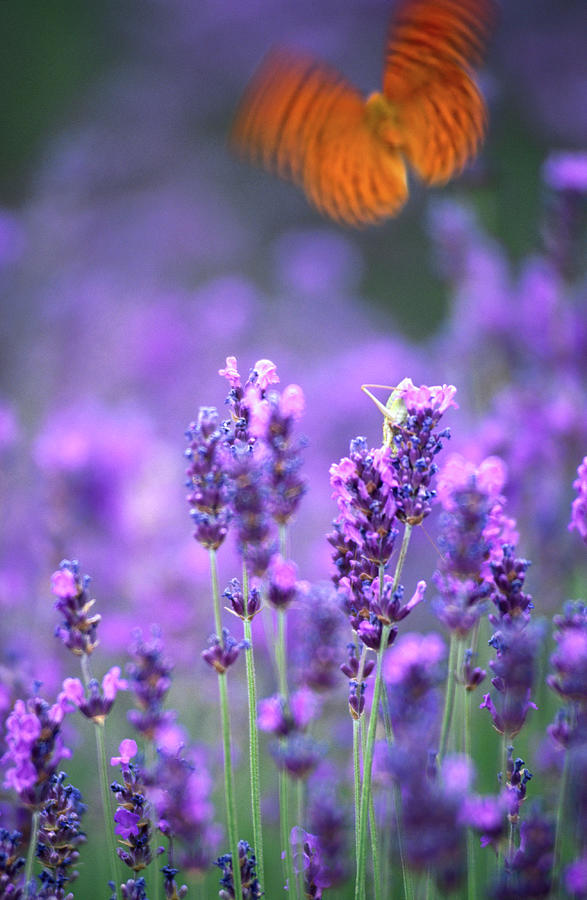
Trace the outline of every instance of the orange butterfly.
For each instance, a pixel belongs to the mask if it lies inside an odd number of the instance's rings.
[[[305,56],[278,49],[268,55],[248,87],[238,109],[232,132],[232,143],[241,155],[299,185],[320,212],[339,222],[357,226],[379,222],[398,213],[408,197],[406,161],[426,184],[443,184],[460,171],[476,153],[485,131],[487,118],[485,103],[471,76],[471,67],[479,63],[493,16],[493,0],[401,0],[390,27],[385,53],[382,93],[374,93],[366,99],[333,68]]]

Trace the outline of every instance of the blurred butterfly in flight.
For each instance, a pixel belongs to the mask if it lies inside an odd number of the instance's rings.
[[[444,184],[474,158],[486,130],[487,114],[483,98],[472,77],[471,69],[480,63],[494,13],[494,0],[399,0],[390,27],[385,50],[382,93],[373,93],[366,99],[332,67],[307,56],[281,49],[273,50],[261,65],[242,98],[232,130],[232,144],[240,155],[299,185],[319,212],[341,223],[356,226],[377,223],[397,214],[408,198],[406,163],[428,185]]]

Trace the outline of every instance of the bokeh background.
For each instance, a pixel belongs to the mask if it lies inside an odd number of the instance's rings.
[[[380,84],[383,43],[392,3],[381,0],[249,0],[59,0],[2,0],[0,72],[0,427],[2,534],[0,551],[1,663],[13,696],[39,678],[50,697],[73,664],[55,644],[49,576],[62,557],[79,558],[99,597],[103,664],[123,663],[133,627],[158,622],[175,663],[182,722],[214,748],[216,722],[214,674],[203,671],[199,653],[212,628],[206,556],[192,541],[183,488],[184,429],[201,404],[222,406],[226,386],[217,375],[227,355],[236,355],[243,374],[262,356],[276,361],[283,384],[296,381],[306,392],[309,493],[290,538],[302,579],[327,579],[330,557],[324,536],[333,515],[327,471],[357,433],[379,439],[380,417],[359,389],[362,382],[395,383],[408,374],[417,382],[457,384],[461,409],[451,415],[453,447],[477,460],[497,451],[507,460],[509,509],[520,519],[524,552],[534,560],[532,589],[547,615],[584,590],[583,545],[567,528],[575,469],[587,450],[587,319],[584,260],[587,121],[587,59],[583,0],[510,0],[504,2],[480,80],[490,108],[490,129],[479,159],[447,188],[430,192],[413,182],[409,204],[399,217],[376,229],[349,231],[322,220],[297,190],[243,164],[228,151],[227,135],[238,98],[262,55],[275,43],[306,49],[334,64],[367,93]],[[435,551],[425,533],[417,536],[406,581],[431,575]],[[220,565],[224,583],[235,574],[236,557],[228,548]],[[123,708],[109,739],[113,753],[125,730]],[[80,776],[84,763],[73,760],[68,770]],[[418,625],[430,628],[429,612],[421,611]],[[556,160],[560,152],[577,153],[573,162]],[[268,669],[264,693],[275,690]],[[335,703],[345,703],[343,678]]]

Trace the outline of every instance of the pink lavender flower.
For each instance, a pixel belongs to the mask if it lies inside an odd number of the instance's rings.
[[[56,634],[68,648],[77,655],[91,655],[98,643],[96,632],[102,616],[91,611],[96,600],[90,598],[88,591],[90,580],[89,576],[80,576],[78,561],[63,560],[51,578],[51,589],[56,598],[55,607],[64,615],[65,620],[56,630]]]
[[[583,541],[587,544],[587,455],[577,469],[578,477],[573,483],[573,487],[577,492],[578,496],[573,500],[572,504],[571,521],[568,527],[571,530],[576,529]]]
[[[59,701],[51,706],[39,696],[35,696],[25,701],[17,700],[12,711],[6,719],[6,751],[0,760],[0,764],[8,767],[5,774],[4,788],[16,790],[22,803],[33,808],[39,808],[48,794],[51,776],[55,773],[61,759],[71,757],[71,752],[63,743],[60,732],[65,710],[63,704]]]
[[[78,708],[83,715],[102,725],[112,708],[118,691],[128,689],[128,682],[120,677],[121,672],[120,667],[114,666],[103,677],[101,691],[97,679],[91,679],[88,684],[88,693],[87,697],[81,681],[76,678],[66,678],[63,683],[63,690],[59,695],[58,702],[71,705]]]

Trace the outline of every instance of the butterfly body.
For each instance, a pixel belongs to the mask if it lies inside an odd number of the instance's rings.
[[[479,60],[491,17],[492,0],[402,0],[390,29],[386,49],[382,90],[365,98],[332,67],[304,55],[276,49],[265,59],[244,95],[235,120],[231,141],[239,154],[300,186],[310,200],[323,214],[342,223],[358,226],[380,222],[398,213],[408,198],[407,165],[427,184],[442,184],[459,172],[476,153],[485,132],[487,118],[484,101],[471,76],[469,67]]]

